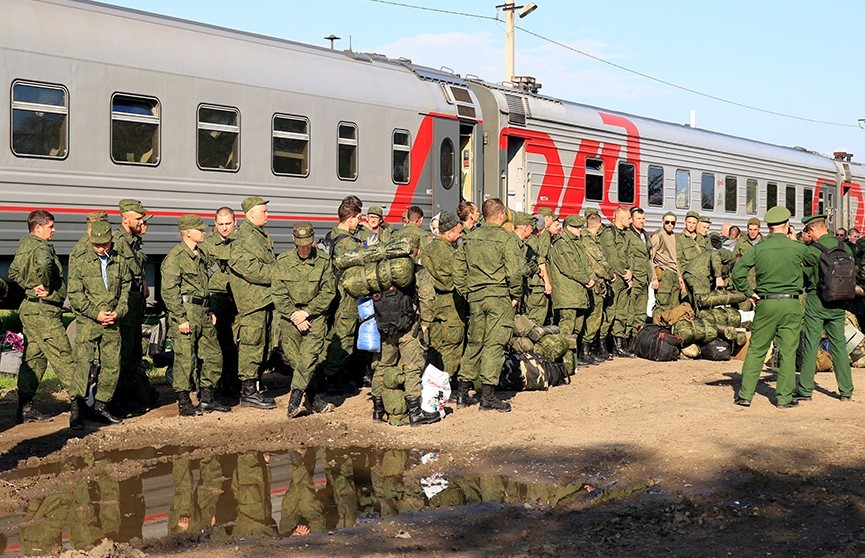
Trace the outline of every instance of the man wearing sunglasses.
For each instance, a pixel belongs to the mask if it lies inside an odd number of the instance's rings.
[[[653,273],[651,285],[656,292],[654,313],[660,313],[670,309],[677,305],[685,288],[676,254],[676,237],[674,230],[677,222],[676,217],[672,212],[668,212],[663,216],[662,227],[652,235],[650,256]]]

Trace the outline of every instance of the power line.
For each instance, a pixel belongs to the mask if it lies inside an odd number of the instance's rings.
[[[824,125],[839,127],[858,128],[859,124],[848,124],[803,117],[771,110],[731,100],[704,92],[644,73],[610,61],[534,32],[519,26],[514,26],[519,30],[544,41],[596,61],[643,78],[686,92],[733,106],[784,118]],[[433,8],[389,0],[368,0],[373,2],[400,7],[466,17],[489,20],[500,22],[498,15],[495,17],[469,13]]]

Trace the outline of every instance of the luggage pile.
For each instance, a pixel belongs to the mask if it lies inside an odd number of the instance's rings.
[[[379,244],[346,253],[334,258],[334,266],[341,271],[340,283],[348,295],[354,298],[361,298],[374,293],[386,291],[392,287],[403,288],[413,284],[416,266],[410,256],[413,250],[411,239],[403,237],[392,240],[385,244]]]

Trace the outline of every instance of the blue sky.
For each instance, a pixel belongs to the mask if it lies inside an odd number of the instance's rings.
[[[826,0],[818,4],[806,0],[697,2],[690,0],[650,1],[623,0],[613,3],[592,3],[581,0],[535,0],[540,8],[516,24],[522,28],[614,63],[701,92],[744,104],[809,119],[839,123],[847,127],[806,122],[747,110],[664,85],[596,61],[518,30],[516,34],[516,74],[536,76],[543,94],[661,120],[684,123],[695,109],[697,127],[782,145],[799,146],[829,154],[839,148],[855,154],[855,160],[865,161],[865,132],[856,123],[865,116],[865,78],[861,67],[865,38],[854,22],[864,21],[865,1]],[[504,22],[497,21],[419,10],[365,0],[245,0],[115,0],[112,4],[318,45],[328,45],[323,37],[332,34],[342,37],[335,47],[355,50],[408,58],[426,66],[450,68],[461,75],[473,74],[492,82],[504,80]],[[403,0],[408,4],[495,17],[497,1]]]

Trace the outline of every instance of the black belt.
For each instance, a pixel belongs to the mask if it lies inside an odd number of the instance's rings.
[[[789,299],[796,298],[798,295],[786,294],[766,294],[764,295],[760,295],[761,300],[762,299],[770,300],[775,299]]]
[[[62,308],[64,303],[48,300],[44,298],[27,296],[26,299],[29,302],[40,304],[45,304],[57,307],[58,308]]]
[[[194,296],[182,295],[182,300],[186,303],[190,303],[198,305],[207,307],[209,304],[209,297],[198,297]]]

